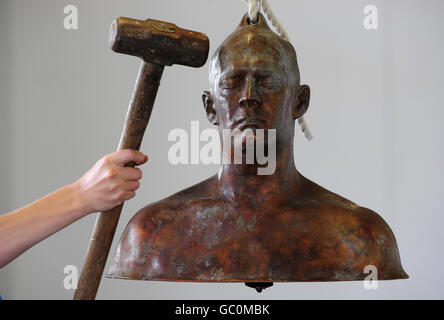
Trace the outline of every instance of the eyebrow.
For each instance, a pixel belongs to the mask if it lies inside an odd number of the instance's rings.
[[[243,75],[247,71],[243,70],[230,70],[221,76],[219,83],[220,84],[225,80],[238,77]],[[263,70],[259,71],[259,70],[255,72],[255,76],[266,77],[273,77],[273,79],[276,75],[274,74],[276,73],[271,70]]]
[[[222,75],[220,79],[219,84],[221,84],[224,80],[236,77],[238,77],[245,73],[245,71],[237,71],[231,70]]]

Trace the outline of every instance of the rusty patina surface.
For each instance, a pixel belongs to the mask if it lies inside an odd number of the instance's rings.
[[[304,114],[309,105],[310,91],[309,86],[301,85],[295,52],[291,44],[270,30],[261,14],[258,23],[252,26],[245,15],[240,25],[216,52],[211,63],[210,82],[211,91],[203,94],[203,102],[209,121],[218,126],[221,133],[223,129],[276,129],[276,169],[273,175],[257,175],[258,164],[224,164],[217,175],[140,210],[130,221],[119,243],[108,276],[116,278],[150,280],[222,282],[338,281],[365,279],[364,268],[368,265],[377,266],[379,280],[408,278],[402,267],[396,241],[391,229],[379,215],[321,187],[300,174],[294,166],[293,139],[296,119]]]
[[[152,19],[140,20],[123,17],[119,17],[112,22],[109,35],[109,44],[112,50],[119,53],[137,56],[147,62],[167,66],[177,64],[194,67],[199,67],[205,64],[208,56],[209,46],[209,40],[205,34],[181,28],[172,23]]]

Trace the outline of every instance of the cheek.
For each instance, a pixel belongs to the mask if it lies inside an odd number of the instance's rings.
[[[225,96],[219,93],[218,98],[215,102],[215,108],[217,116],[219,121],[219,125],[222,125],[222,127],[225,127],[225,123],[229,122],[231,112],[230,107],[232,104],[229,99]]]
[[[280,121],[291,115],[291,110],[289,93],[284,88],[278,92],[271,92],[263,95],[263,106],[267,109],[267,113],[274,114],[277,121]]]
[[[225,112],[226,113],[232,112],[237,108],[242,94],[241,90],[231,89],[233,90],[219,90],[216,92],[217,98],[217,103],[219,107],[220,110]]]

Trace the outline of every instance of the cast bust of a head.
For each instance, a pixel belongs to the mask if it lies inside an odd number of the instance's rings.
[[[218,174],[139,210],[130,221],[119,243],[109,273],[109,277],[130,279],[179,281],[230,282],[316,281],[337,281],[362,280],[367,277],[368,265],[376,268],[379,280],[408,278],[402,267],[395,237],[387,223],[376,213],[360,206],[322,187],[306,178],[296,170],[293,157],[293,143],[295,120],[306,113],[310,98],[310,87],[301,84],[295,50],[290,43],[271,31],[261,14],[256,24],[250,24],[246,14],[238,27],[216,51],[210,65],[210,90],[203,94],[204,107],[209,121],[218,127],[221,134],[223,130],[274,129],[276,133],[276,170],[270,175],[258,175],[244,164],[222,164]]]

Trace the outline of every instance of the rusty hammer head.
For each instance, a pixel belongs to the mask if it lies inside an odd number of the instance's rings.
[[[113,51],[120,53],[132,55],[139,57],[146,62],[169,66],[173,64],[177,64],[194,67],[199,67],[205,64],[208,56],[209,46],[209,41],[207,36],[201,33],[183,29],[178,27],[174,24],[151,19],[145,20],[139,20],[121,17],[114,20],[112,24],[109,37],[110,45]]]

